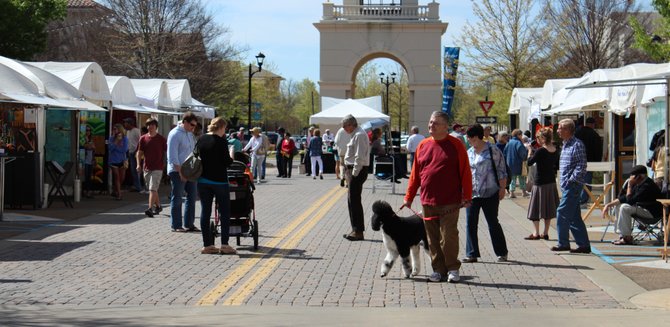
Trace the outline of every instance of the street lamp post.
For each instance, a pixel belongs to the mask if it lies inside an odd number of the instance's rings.
[[[379,74],[381,83],[386,87],[386,91],[385,108],[386,112],[384,113],[389,116],[389,128],[391,125],[391,117],[389,107],[389,87],[390,85],[395,83],[395,81],[396,73],[392,73],[389,75],[384,74],[383,72]],[[390,147],[388,146],[390,145],[388,140],[387,133],[384,133],[384,139],[386,144],[387,152]],[[389,79],[390,76],[390,81]]]
[[[264,54],[259,52],[255,57],[257,61],[258,70],[252,72],[252,64],[249,64],[248,71],[248,123],[247,130],[250,131],[251,129],[251,115],[252,93],[252,79],[253,75],[257,73],[262,71],[262,67],[265,56]]]

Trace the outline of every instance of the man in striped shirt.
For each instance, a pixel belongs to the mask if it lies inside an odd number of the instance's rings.
[[[581,213],[579,201],[580,194],[583,186],[587,163],[585,147],[583,143],[574,136],[575,132],[575,123],[570,119],[563,119],[559,123],[557,132],[563,141],[563,147],[561,152],[559,168],[560,172],[560,184],[562,196],[557,211],[557,220],[558,244],[550,249],[553,251],[569,251],[572,253],[591,253],[590,243],[585,225],[581,217]],[[575,249],[570,249],[569,238],[569,232],[572,232],[573,236],[578,247]]]

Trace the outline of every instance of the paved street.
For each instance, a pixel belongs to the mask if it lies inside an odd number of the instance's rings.
[[[309,324],[309,317],[331,317],[323,324],[339,324],[356,317],[372,314],[393,316],[415,311],[438,317],[445,312],[464,319],[485,310],[511,324],[529,314],[536,317],[539,311],[555,318],[569,310],[573,314],[598,317],[600,313],[618,322],[644,317],[650,293],[652,306],[665,307],[654,298],[668,298],[667,293],[652,294],[595,255],[555,254],[548,250],[556,241],[524,241],[531,225],[525,218],[526,208],[510,200],[502,201],[500,218],[507,238],[510,263],[496,263],[483,216],[480,223],[480,247],[483,255],[478,263],[462,264],[460,284],[426,283],[430,270],[428,256],[422,255],[422,273],[412,280],[402,278],[399,262],[385,279],[379,276],[379,267],[385,254],[380,233],[367,229],[364,242],[350,242],[341,237],[349,230],[345,191],[332,174],[322,181],[300,176],[289,179],[274,179],[273,169],[268,169],[268,182],[258,186],[255,194],[257,215],[261,233],[259,250],[254,252],[252,238],[242,238],[236,256],[206,255],[198,254],[202,244],[200,233],[171,233],[167,214],[148,219],[143,213],[144,203],[133,203],[79,219],[50,224],[0,242],[0,312],[13,322],[30,321],[37,323],[46,314],[62,324],[90,323],[98,317],[116,318],[122,312],[123,318],[114,325],[143,325],[132,318],[144,319],[151,324],[164,324],[168,316],[195,317],[202,320],[168,320],[182,324],[211,324],[219,321],[215,313],[240,314],[247,312],[272,313],[285,318],[296,310],[305,316],[298,320],[272,320],[265,316],[259,320],[240,320],[240,325],[267,322],[271,325]],[[402,203],[402,196],[385,189],[372,193],[372,182],[369,178],[363,193],[364,206],[369,217],[371,204],[379,199],[387,200],[396,208]],[[461,234],[461,257],[464,250],[465,211],[461,210],[459,227]],[[653,317],[668,317],[667,311],[654,311]],[[351,312],[344,321],[338,318],[338,313]],[[403,193],[407,182],[403,182],[396,193]],[[520,310],[516,316],[506,309]]]

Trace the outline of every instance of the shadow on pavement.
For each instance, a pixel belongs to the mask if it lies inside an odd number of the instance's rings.
[[[0,284],[5,283],[31,283],[32,281],[33,280],[25,279],[0,279]]]
[[[528,266],[533,267],[554,268],[572,269],[585,270],[593,270],[593,268],[585,266],[579,265],[572,265],[568,264],[562,265],[551,264],[533,263],[521,261],[512,260],[508,260],[509,263]]]
[[[476,286],[495,288],[517,289],[522,290],[547,290],[559,292],[578,293],[584,292],[582,290],[574,288],[553,286],[532,285],[524,284],[516,284],[494,283],[479,283],[472,281],[468,281],[470,276],[461,276],[461,282],[459,283]]]
[[[140,323],[127,319],[122,318],[98,317],[57,317],[54,315],[46,315],[41,311],[32,307],[28,310],[22,310],[14,308],[2,308],[3,325],[19,327],[30,326],[126,326],[130,327],[141,326],[146,326],[146,323]]]
[[[79,242],[28,242],[13,240],[8,240],[9,246],[0,253],[0,262],[36,261],[50,261],[64,254],[93,243],[93,241]]]

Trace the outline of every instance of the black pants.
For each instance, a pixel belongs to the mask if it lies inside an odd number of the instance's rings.
[[[285,159],[283,155],[281,153],[281,149],[277,149],[276,156],[276,164],[279,176],[284,176],[285,174],[285,170],[284,166],[285,164]]]
[[[283,157],[282,160],[283,163],[282,168],[280,175],[281,174],[290,178],[292,173],[292,169],[293,155],[291,155],[287,158],[288,157]]]
[[[362,190],[364,182],[367,180],[368,172],[368,167],[362,167],[362,168],[358,176],[352,176],[353,166],[346,166],[345,176],[348,186],[348,207],[352,229],[354,232],[362,232],[365,230],[364,219],[364,213],[362,203]]]

